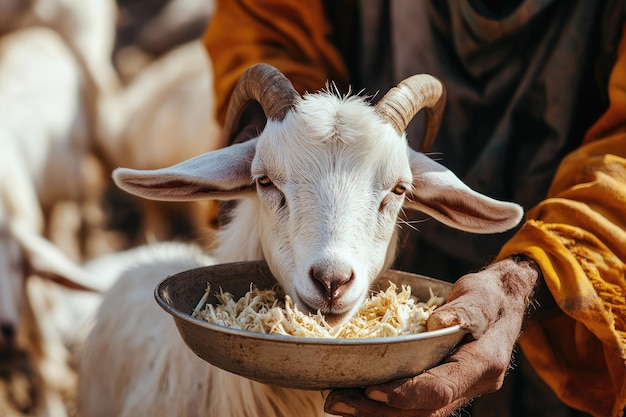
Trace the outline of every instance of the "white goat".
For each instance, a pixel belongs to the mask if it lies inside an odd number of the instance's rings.
[[[367,293],[370,284],[393,259],[398,216],[402,207],[421,210],[449,226],[476,233],[497,233],[517,225],[523,213],[519,205],[496,201],[472,191],[446,168],[407,146],[404,129],[416,112],[426,107],[429,120],[426,142],[435,135],[443,106],[443,89],[440,83],[426,74],[411,77],[385,95],[374,108],[357,96],[340,97],[327,91],[299,96],[285,77],[273,68],[261,63],[244,73],[234,93],[225,132],[237,132],[251,102],[259,103],[268,119],[259,137],[199,156],[171,167],[149,171],[117,169],[113,179],[124,189],[139,196],[161,200],[240,199],[232,215],[232,221],[219,231],[219,243],[214,255],[218,262],[265,259],[277,280],[304,311],[320,311],[335,323],[346,319],[357,309]],[[155,284],[167,275],[206,264],[209,260],[198,260],[188,247],[172,258],[155,257],[137,264],[117,282],[104,301],[86,343],[79,374],[79,409],[81,417],[200,416],[323,416],[323,398],[319,392],[297,391],[260,384],[210,366],[192,355],[178,335],[172,320],[157,307],[151,296]]]
[[[80,162],[84,158],[90,133],[89,117],[85,112],[85,93],[84,76],[70,51],[57,33],[47,28],[34,28],[15,31],[0,38],[0,141],[2,148],[0,155],[0,350],[25,349],[34,354],[45,384],[40,413],[51,416],[66,416],[59,392],[70,380],[63,380],[71,373],[68,366],[68,353],[63,344],[64,334],[49,320],[53,297],[48,288],[48,281],[40,281],[30,276],[35,275],[77,288],[85,289],[96,285],[94,281],[58,248],[43,237],[45,213],[59,199],[77,199],[80,195],[81,181]],[[36,309],[40,314],[31,314]]]

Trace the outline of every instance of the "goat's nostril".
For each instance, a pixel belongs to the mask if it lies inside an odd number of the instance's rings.
[[[4,340],[5,345],[12,345],[14,341],[15,335],[15,327],[11,324],[5,323],[1,323],[0,326],[0,340]]]
[[[328,298],[334,298],[338,296],[342,288],[354,278],[354,273],[351,269],[347,269],[340,271],[313,266],[310,270],[310,276],[312,280]]]

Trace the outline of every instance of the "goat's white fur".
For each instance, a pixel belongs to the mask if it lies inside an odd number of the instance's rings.
[[[165,169],[146,171],[119,169],[113,175],[118,185],[131,193],[153,199],[169,200],[216,199],[241,199],[230,222],[220,231],[215,256],[217,262],[265,259],[276,278],[301,308],[335,314],[338,320],[349,316],[364,298],[370,283],[393,259],[397,218],[402,206],[420,209],[447,225],[472,232],[494,233],[517,225],[522,215],[520,206],[492,200],[469,189],[445,167],[410,149],[404,136],[399,136],[361,97],[340,97],[324,92],[306,95],[283,121],[269,120],[258,138],[208,153]],[[79,403],[84,416],[135,416],[211,415],[230,416],[322,416],[323,397],[319,392],[292,391],[258,384],[215,368],[193,357],[177,334],[172,320],[159,310],[152,299],[153,286],[164,276],[207,263],[194,261],[190,249],[183,249],[178,260],[154,258],[125,274],[104,301],[87,344],[82,364]],[[315,269],[328,276],[353,274],[337,297],[329,299],[313,277]],[[406,195],[394,191],[399,184],[407,189]]]

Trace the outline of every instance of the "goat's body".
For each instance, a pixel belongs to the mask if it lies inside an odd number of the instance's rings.
[[[121,275],[101,304],[98,314],[98,321],[93,328],[80,364],[81,372],[79,392],[79,416],[84,417],[112,417],[230,416],[273,417],[291,416],[296,409],[299,416],[323,416],[322,395],[318,392],[296,391],[264,385],[221,370],[200,359],[192,353],[179,336],[173,320],[159,308],[154,299],[153,288],[165,277],[178,272],[211,264],[215,261],[191,245],[166,243],[144,247],[120,254],[118,259],[129,264],[130,269],[119,269]]]

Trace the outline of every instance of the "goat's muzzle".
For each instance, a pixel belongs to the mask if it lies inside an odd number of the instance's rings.
[[[309,277],[314,285],[317,293],[314,298],[318,300],[318,305],[308,305],[313,310],[318,310],[326,316],[327,321],[331,322],[342,318],[352,307],[351,303],[346,304],[344,300],[344,296],[355,280],[355,274],[352,268],[348,265],[313,265],[309,271]]]

